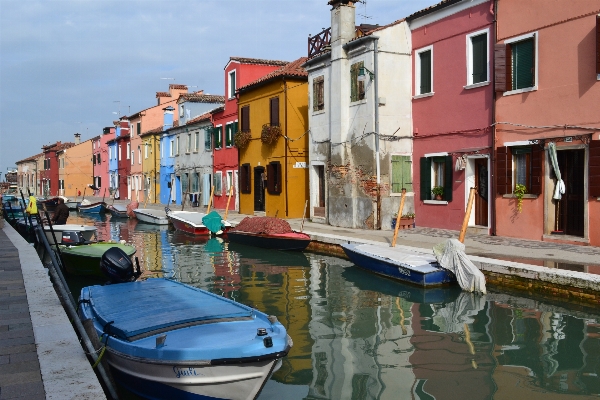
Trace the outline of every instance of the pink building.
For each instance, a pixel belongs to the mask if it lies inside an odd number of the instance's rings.
[[[494,18],[493,1],[487,0],[445,1],[415,13],[407,18],[411,30],[413,67],[413,185],[415,196],[416,225],[421,226],[459,230],[463,221],[470,187],[478,187],[469,225],[473,231],[488,234],[492,223],[491,190],[489,183],[491,179],[491,158],[493,107],[493,91],[492,76],[494,32],[493,24]]]
[[[115,138],[115,127],[104,127],[101,135],[93,139],[93,154],[92,158],[93,162],[93,166],[94,186],[99,189],[95,191],[88,188],[85,191],[86,196],[90,196],[99,194],[109,187],[109,166],[108,147],[107,142]],[[81,190],[83,195],[84,190]]]
[[[227,197],[230,186],[234,186],[235,209],[239,210],[238,177],[238,150],[233,144],[233,138],[238,129],[238,106],[236,92],[237,88],[245,85],[287,64],[285,61],[266,60],[249,58],[231,57],[225,68],[225,101],[224,110],[213,115],[214,120],[213,151],[213,185],[222,188],[218,195],[213,196],[214,208],[219,209],[225,209],[227,205]],[[230,205],[230,209],[234,209],[233,201]]]
[[[569,2],[553,2],[551,7],[545,0],[504,0],[499,3],[495,51],[496,67],[496,116],[495,148],[497,193],[495,197],[496,215],[496,233],[503,236],[600,246],[600,16],[600,3],[596,0],[581,0]]]

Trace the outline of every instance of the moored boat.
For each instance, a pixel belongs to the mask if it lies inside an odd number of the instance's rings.
[[[65,201],[65,205],[70,209],[68,210],[77,210],[78,208],[81,204],[82,203],[75,200],[67,200],[69,201]]]
[[[367,244],[340,244],[346,254],[353,263],[359,267],[377,274],[418,285],[424,287],[430,287],[456,283],[456,278],[453,273],[441,267],[436,260],[435,256],[402,248],[396,248]]]
[[[138,220],[147,223],[161,225],[168,225],[169,222],[167,218],[165,210],[149,209],[145,209],[138,208],[133,210],[135,215]]]
[[[126,255],[130,257],[135,254],[136,250],[132,245],[106,242],[101,242],[84,245],[63,247],[60,250],[65,269],[69,273],[75,275],[82,275],[99,277],[103,276],[100,269],[100,261],[104,253],[109,249],[115,247],[119,248],[124,251]]]
[[[207,215],[203,213],[188,211],[173,211],[169,210],[166,213],[168,219],[175,229],[192,235],[209,236],[211,233],[210,229],[206,226],[203,220]],[[230,223],[221,219],[220,222],[220,229],[221,233],[227,232],[231,227]]]
[[[95,226],[71,224],[66,224],[62,225],[52,225],[52,230],[54,231],[54,235],[59,244],[71,244],[71,233],[75,233],[82,236],[80,237],[86,242],[91,242],[96,240],[97,229]],[[50,227],[49,225],[44,225],[44,231],[47,239],[50,245],[54,245],[55,244]],[[76,245],[80,243],[72,243]]]
[[[286,331],[276,318],[236,302],[191,286],[160,278],[140,282],[120,283],[115,285],[86,287],[81,291],[79,313],[82,320],[91,319],[98,334],[106,346],[105,356],[116,379],[131,391],[146,398],[159,399],[183,398],[188,399],[256,399],[267,380],[293,345]]]
[[[126,206],[118,205],[112,204],[114,205],[109,205],[108,204],[107,209],[113,217],[118,218],[130,218],[127,214],[127,210]]]
[[[97,202],[85,205],[82,201],[78,208],[78,211],[82,213],[91,213],[95,214],[104,213],[106,210],[106,203],[102,202]]]
[[[310,236],[306,233],[293,231],[287,221],[273,217],[246,217],[234,228],[230,229],[227,234],[229,241],[254,246],[271,249],[284,250],[297,250],[302,251],[308,246],[311,240]]]
[[[50,198],[42,200],[38,200],[37,203],[38,210],[41,210],[54,211],[58,204],[58,201],[59,197],[52,197],[54,198]]]

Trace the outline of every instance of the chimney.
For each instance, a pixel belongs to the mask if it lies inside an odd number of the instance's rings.
[[[81,134],[77,133],[75,133],[74,136],[75,140],[74,138],[75,145],[76,145],[80,144],[80,140]]]
[[[359,0],[331,0],[328,4],[332,6],[331,13],[331,37],[332,59],[337,59],[344,56],[342,46],[354,38],[356,29],[355,22],[355,8],[354,3]]]
[[[163,131],[169,129],[173,127],[173,114],[174,108],[170,106],[167,107],[163,109],[164,113],[163,124]]]

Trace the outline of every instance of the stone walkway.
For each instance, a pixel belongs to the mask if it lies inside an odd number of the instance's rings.
[[[35,343],[32,321],[30,316],[19,256],[18,252],[2,229],[0,229],[0,399],[46,399]]]

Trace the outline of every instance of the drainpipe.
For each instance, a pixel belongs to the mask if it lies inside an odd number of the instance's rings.
[[[491,221],[491,235],[496,237],[496,196],[497,192],[496,183],[496,124],[495,126],[496,118],[496,92],[495,87],[492,87],[493,92],[492,115],[492,123],[494,124],[492,127],[492,156],[490,161],[492,174],[491,185],[491,192],[492,196],[490,196],[492,200],[490,213]],[[495,45],[497,38],[497,28],[498,0],[494,0],[494,18],[493,22],[494,26],[493,33],[494,36],[492,41]],[[495,78],[493,83],[495,86]],[[492,74],[491,70],[490,75]],[[492,69],[490,65],[490,69]]]
[[[375,132],[374,136],[375,144],[376,171],[377,197],[377,220],[376,229],[381,231],[381,195],[380,190],[381,186],[380,177],[380,161],[379,138],[379,106],[378,73],[378,37],[374,37],[374,81],[375,111]]]
[[[287,103],[287,84],[285,78],[283,78],[284,94],[284,104],[285,102],[284,111],[285,136],[284,149],[284,160],[285,182],[285,214],[287,218],[289,216],[288,201],[288,167],[287,158],[288,138]]]

